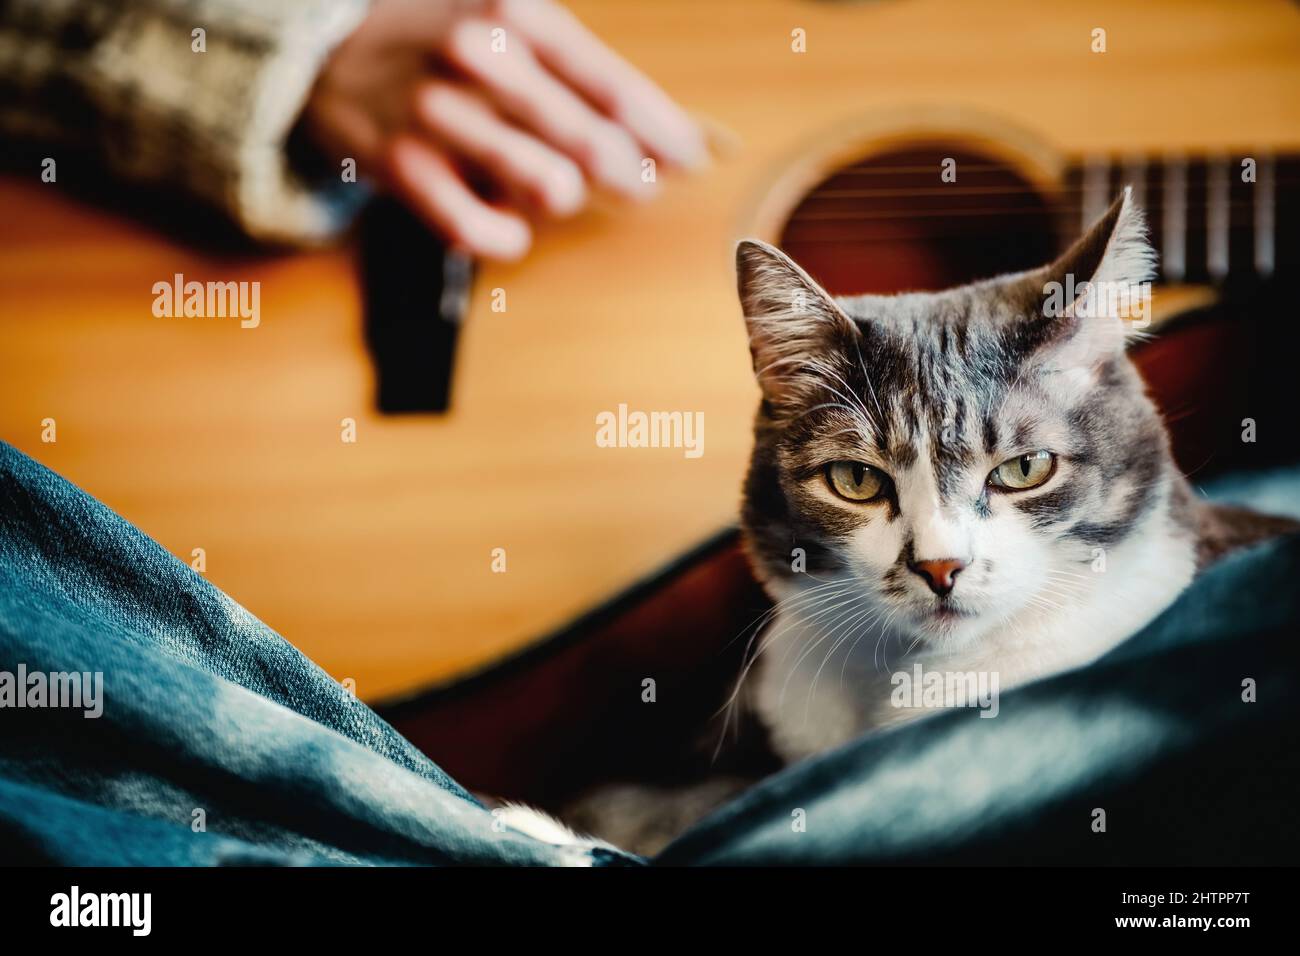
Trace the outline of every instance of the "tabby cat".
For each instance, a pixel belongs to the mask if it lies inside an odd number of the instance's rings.
[[[894,693],[899,672],[992,674],[1001,689],[1087,663],[1144,626],[1169,605],[1230,535],[1249,537],[1271,523],[1213,508],[1197,498],[1173,460],[1162,420],[1124,346],[1140,328],[1141,302],[1155,264],[1141,214],[1126,192],[1080,240],[1050,266],[937,293],[832,298],[784,254],[760,242],[743,242],[738,252],[739,284],[762,401],[745,493],[743,524],[748,556],[778,608],[753,674],[752,703],[783,759],[794,760],[910,717],[926,707]],[[1078,293],[1060,308],[1062,289]]]
[[[1141,214],[1126,191],[1081,239],[1050,266],[935,293],[833,298],[785,254],[762,242],[743,241],[737,254],[739,288],[761,397],[741,522],[748,559],[776,604],[732,703],[752,717],[783,764],[925,712],[932,704],[921,697],[899,699],[897,674],[990,675],[999,690],[1090,662],[1147,624],[1177,597],[1201,566],[1225,550],[1291,527],[1289,522],[1209,505],[1197,498],[1174,462],[1162,420],[1124,348],[1135,329],[1154,263]],[[686,788],[607,787],[583,800],[567,818],[622,847],[648,852],[746,782],[717,774]]]

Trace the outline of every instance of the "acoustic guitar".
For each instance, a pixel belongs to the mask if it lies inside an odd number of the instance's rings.
[[[1296,164],[1290,153],[1300,148],[1300,10],[1285,0],[972,4],[955,0],[837,3],[790,0],[573,0],[572,7],[598,34],[657,79],[729,144],[706,173],[664,181],[662,201],[632,208],[611,205],[539,230],[535,252],[520,265],[478,268],[457,345],[450,407],[444,414],[388,415],[378,411],[354,245],[296,256],[228,256],[197,250],[130,218],[81,203],[32,173],[0,180],[5,222],[0,248],[0,435],[123,514],[370,700],[390,698],[467,674],[533,643],[734,523],[757,395],[734,290],[733,244],[748,234],[780,243],[837,292],[932,288],[1044,260],[1126,181],[1136,185],[1165,258],[1156,316],[1185,347],[1143,363],[1190,406],[1165,408],[1210,438],[1180,459],[1188,471],[1230,461],[1222,426],[1252,407],[1265,435],[1282,410],[1260,407],[1227,373],[1250,335],[1234,323],[1296,265]],[[260,281],[260,322],[155,317],[153,287],[178,273],[199,281]],[[675,448],[604,447],[597,420],[620,410],[703,414],[702,455]],[[1181,329],[1170,315],[1213,315]]]

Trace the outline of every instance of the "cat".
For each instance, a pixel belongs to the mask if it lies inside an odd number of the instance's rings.
[[[741,516],[743,544],[753,570],[775,604],[732,701],[785,765],[952,703],[951,699],[898,698],[898,674],[984,675],[1000,690],[1091,662],[1143,627],[1174,601],[1203,566],[1225,551],[1294,527],[1293,523],[1201,502],[1175,464],[1163,422],[1124,346],[1142,323],[1130,321],[1155,269],[1142,215],[1127,190],[1079,240],[1049,266],[934,293],[832,297],[782,251],[752,239],[737,248],[738,283],[761,400]],[[748,782],[720,771],[692,786],[613,785],[590,794],[563,815],[623,848],[648,853]]]
[[[750,240],[738,249],[739,285],[762,399],[741,519],[747,554],[777,609],[753,674],[752,703],[782,759],[792,762],[927,710],[894,694],[898,673],[991,674],[1005,688],[1093,661],[1160,614],[1191,581],[1198,565],[1200,505],[1174,462],[1164,425],[1124,347],[1136,324],[1119,314],[1139,299],[1155,268],[1141,213],[1125,192],[1081,239],[1049,266],[935,293],[833,298],[782,252]],[[1049,307],[1062,288],[1083,291],[1063,309]],[[792,552],[803,556],[802,566],[792,570]]]

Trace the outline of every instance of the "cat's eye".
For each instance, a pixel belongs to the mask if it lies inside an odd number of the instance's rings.
[[[884,473],[869,465],[860,462],[848,461],[837,461],[826,465],[826,479],[828,484],[835,493],[841,497],[854,502],[864,502],[873,500],[881,496],[888,487],[888,478]]]
[[[1041,450],[1010,459],[1002,463],[989,474],[988,483],[993,486],[1004,490],[1013,491],[1026,490],[1042,484],[1051,476],[1055,467],[1055,456],[1049,452]]]

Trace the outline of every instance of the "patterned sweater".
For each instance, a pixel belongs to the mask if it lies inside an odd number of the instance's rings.
[[[322,242],[343,227],[364,196],[364,189],[343,183],[337,169],[312,181],[290,157],[290,136],[325,57],[358,25],[368,9],[368,0],[0,0],[0,135],[49,145],[56,160],[60,145],[92,150],[112,176],[182,189],[226,211],[247,232],[257,239],[306,244]],[[197,52],[199,28],[206,52]]]

